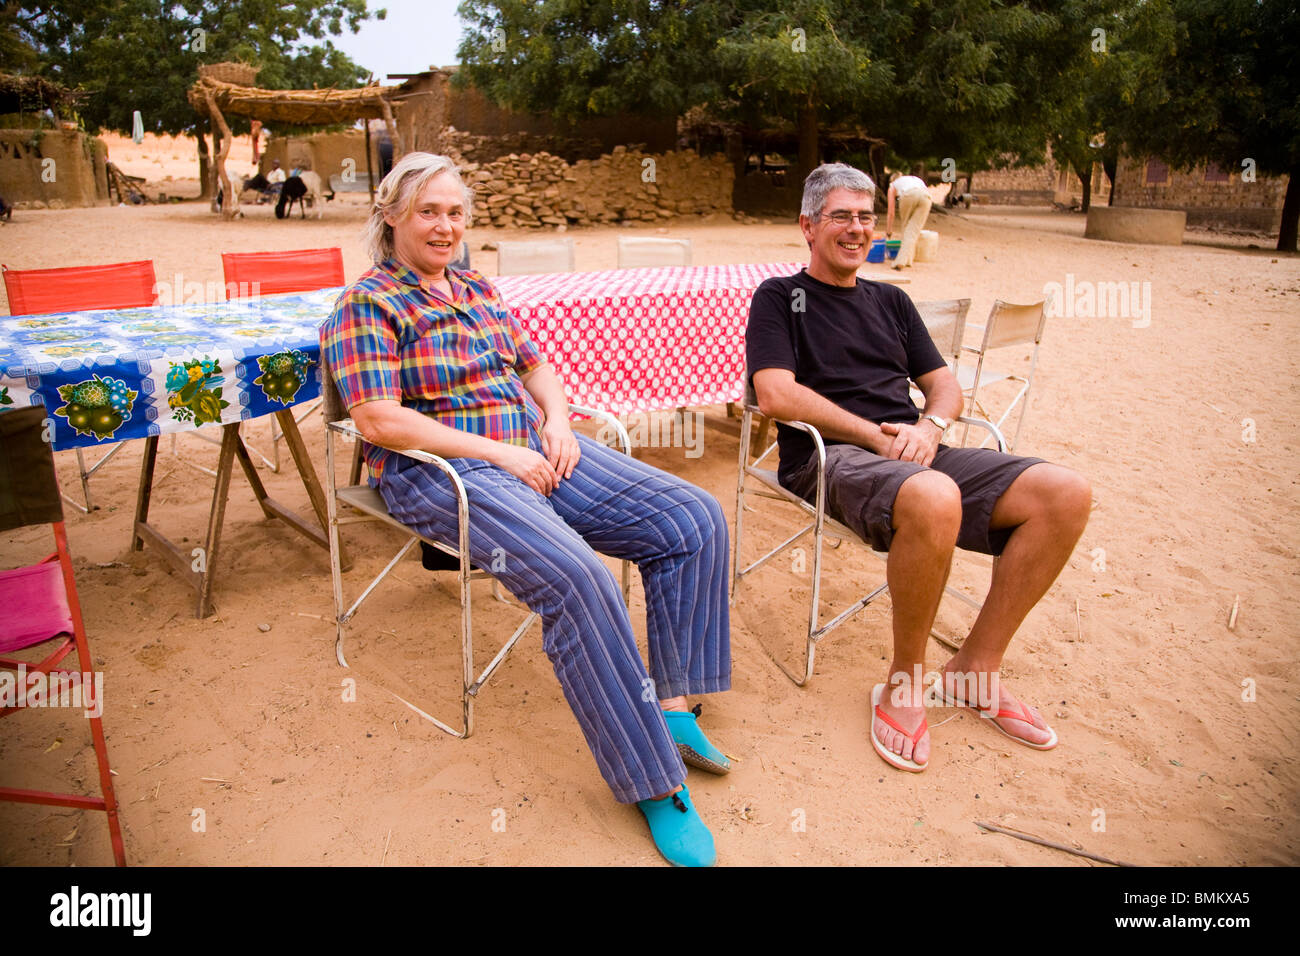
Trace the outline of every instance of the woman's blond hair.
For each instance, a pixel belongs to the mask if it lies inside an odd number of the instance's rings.
[[[380,183],[364,231],[364,243],[372,261],[378,263],[393,257],[395,253],[393,230],[384,217],[387,213],[399,220],[410,215],[415,202],[427,183],[437,175],[449,175],[459,187],[463,195],[466,225],[469,226],[472,209],[472,193],[461,179],[455,164],[449,157],[422,152],[411,152],[402,157]]]

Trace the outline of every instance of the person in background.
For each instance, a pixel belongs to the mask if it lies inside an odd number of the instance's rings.
[[[287,177],[278,159],[271,162],[272,169],[266,176],[268,187],[260,201],[274,201],[279,196]]]
[[[713,865],[715,846],[684,785],[686,763],[715,774],[728,773],[731,763],[704,735],[685,697],[729,689],[728,527],[718,501],[706,491],[571,431],[565,389],[556,373],[482,273],[453,268],[471,212],[471,196],[450,158],[414,151],[402,157],[379,186],[366,231],[373,267],[343,293],[320,332],[322,349],[346,407],[365,440],[371,479],[396,519],[427,538],[458,544],[458,501],[443,471],[388,449],[418,448],[443,457],[455,468],[470,500],[470,555],[543,619],[543,647],[604,779],[619,802],[638,804],[662,855],[676,865]],[[643,663],[618,582],[594,550],[638,563],[646,594],[649,668]]]
[[[895,178],[889,185],[887,204],[886,238],[893,237],[896,205],[898,210],[899,229],[902,234],[901,246],[893,264],[894,269],[899,270],[911,266],[914,259],[917,244],[932,205],[932,201],[927,186],[920,176],[923,171],[922,167],[914,166],[911,174]]]

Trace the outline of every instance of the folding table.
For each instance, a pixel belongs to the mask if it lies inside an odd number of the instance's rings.
[[[132,549],[141,550],[146,542],[157,549],[196,590],[196,617],[209,615],[226,501],[234,463],[237,459],[266,517],[280,519],[328,552],[326,505],[323,490],[293,417],[291,406],[319,397],[319,324],[329,315],[339,289],[226,302],[0,317],[0,406],[45,405],[47,431],[55,451],[144,437],[146,442],[133,529]],[[223,432],[207,530],[201,550],[182,551],[149,521],[158,437],[210,426]],[[274,413],[282,428],[319,525],[305,520],[268,495],[239,435],[242,421]]]

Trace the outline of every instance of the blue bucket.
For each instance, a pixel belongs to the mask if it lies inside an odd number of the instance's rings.
[[[883,263],[885,258],[886,248],[886,240],[882,239],[873,240],[866,259],[867,263]]]

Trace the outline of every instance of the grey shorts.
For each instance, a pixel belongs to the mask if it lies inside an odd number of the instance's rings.
[[[876,551],[888,552],[893,535],[892,510],[900,487],[907,478],[927,468],[916,463],[888,459],[852,444],[837,444],[826,447],[827,513],[852,529]],[[941,444],[930,467],[948,476],[959,486],[962,502],[962,520],[957,542],[959,548],[998,556],[1002,552],[1013,529],[991,529],[989,525],[996,502],[1022,472],[1043,459],[1008,455],[991,449],[950,447]],[[812,502],[816,500],[816,461],[814,457],[785,483],[786,488]]]

